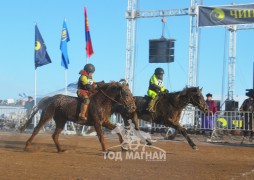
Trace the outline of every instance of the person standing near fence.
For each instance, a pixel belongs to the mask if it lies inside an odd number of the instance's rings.
[[[206,115],[202,117],[202,121],[201,128],[206,129],[212,129],[213,127],[213,117],[214,115],[217,111],[217,106],[215,101],[213,100],[212,99],[212,95],[213,94],[209,93],[207,95],[206,93],[207,100],[206,98],[206,103],[208,107],[208,111],[209,110],[207,114]]]
[[[253,135],[252,122],[253,118],[254,106],[254,92],[252,89],[250,90],[246,93],[246,97],[247,95],[248,97],[249,98],[245,99],[240,108],[240,111],[246,111],[249,113],[244,113],[244,128],[243,126],[244,130],[244,136],[246,136],[247,135],[249,131],[247,130],[251,130],[250,132],[250,136],[252,139]]]
[[[24,107],[26,110],[26,116],[28,117],[30,114],[34,105],[34,102],[33,97],[29,96],[28,97],[28,101],[26,101]]]

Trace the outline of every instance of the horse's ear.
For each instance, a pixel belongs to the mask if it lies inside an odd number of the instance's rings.
[[[203,86],[200,90],[201,93],[203,88]]]
[[[124,79],[120,79],[119,83],[126,84],[126,80]]]

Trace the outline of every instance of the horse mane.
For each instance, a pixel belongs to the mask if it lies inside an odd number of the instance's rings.
[[[107,90],[105,89],[111,88],[122,87],[123,85],[121,83],[113,81],[108,82],[110,83],[103,83],[98,86],[98,89]]]
[[[172,92],[171,93],[167,93],[163,94],[163,97],[170,98],[174,98],[185,91],[190,91],[191,92],[198,91],[196,90],[200,88],[196,87],[187,87],[187,86],[182,89],[184,90]]]

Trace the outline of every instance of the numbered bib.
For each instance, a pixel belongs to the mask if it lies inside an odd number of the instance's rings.
[[[163,86],[163,81],[162,80],[158,80],[158,84],[157,85],[161,87]]]
[[[93,84],[93,81],[90,77],[88,80],[88,84],[91,85]]]

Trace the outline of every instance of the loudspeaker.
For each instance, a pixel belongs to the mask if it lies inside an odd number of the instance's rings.
[[[238,102],[236,101],[231,100],[227,100],[225,103],[225,110],[228,111],[237,111],[238,109]]]
[[[157,39],[149,40],[149,63],[167,63],[174,62],[174,55],[175,39],[171,39],[161,38],[162,39]]]

